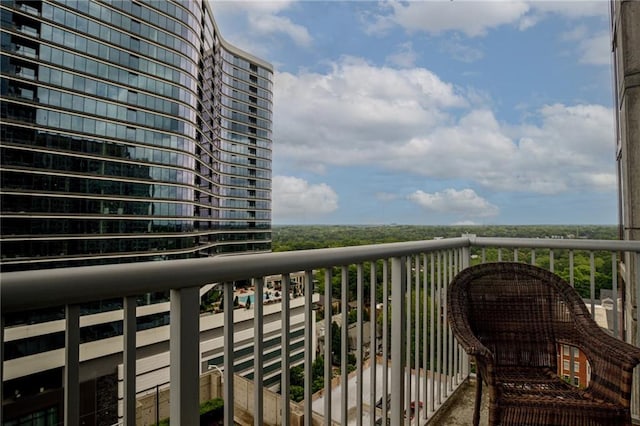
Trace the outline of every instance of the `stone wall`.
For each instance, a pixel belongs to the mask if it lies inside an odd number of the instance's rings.
[[[253,382],[238,375],[234,375],[234,400],[235,422],[242,425],[252,425],[254,408],[254,387]],[[280,395],[265,388],[263,396],[264,401],[263,410],[263,426],[279,426],[282,422],[281,410],[282,404]],[[158,406],[156,402],[156,393],[153,392],[145,396],[138,398],[136,410],[136,426],[147,426],[156,424],[156,412]],[[212,371],[200,376],[200,402],[223,396],[222,379],[218,371]],[[169,387],[165,386],[159,389],[157,393],[159,401],[159,420],[169,417],[170,395]],[[291,402],[291,426],[303,425],[303,408],[298,404]],[[321,424],[323,418],[314,416],[314,424]]]

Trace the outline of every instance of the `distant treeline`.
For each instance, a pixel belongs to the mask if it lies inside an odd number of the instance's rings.
[[[373,226],[341,225],[274,225],[272,231],[273,251],[285,251],[373,244],[410,241],[428,240],[441,237],[446,238],[459,237],[463,234],[469,233],[484,237],[550,238],[618,239],[618,227],[614,225],[530,225],[444,226],[394,225]]]
[[[309,226],[273,226],[273,251],[285,251],[349,246],[458,237],[464,234],[473,234],[482,237],[599,239],[617,239],[619,227],[612,225],[578,225],[474,226],[431,226],[397,225],[379,226],[315,225]],[[590,252],[575,251],[571,262],[569,250],[554,250],[554,272],[569,281],[571,276],[570,266],[573,262],[573,281],[576,288],[583,298],[600,297],[600,289],[612,289],[612,271],[611,252],[594,252],[593,288],[591,284],[592,277]],[[514,260],[515,254],[512,250],[489,248],[482,253],[482,249],[475,247],[471,252],[474,257],[471,263],[479,263],[484,256],[485,261]],[[551,261],[549,250],[539,249],[535,254],[536,264],[549,270]],[[519,249],[518,254],[518,261],[530,262],[533,256],[530,249]],[[355,291],[356,268],[351,264],[349,272],[349,291]],[[334,297],[340,297],[340,274],[336,272],[333,285]],[[324,279],[318,275],[320,292],[324,291]],[[365,264],[365,275],[367,277],[369,264]],[[378,276],[377,282],[380,287],[382,277]],[[381,297],[381,287],[377,292]],[[376,275],[380,275],[380,266]]]

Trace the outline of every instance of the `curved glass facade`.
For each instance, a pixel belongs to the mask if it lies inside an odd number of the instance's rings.
[[[226,43],[219,35],[207,1],[44,0],[40,1],[4,0],[0,4],[1,26],[0,190],[1,262],[3,271],[207,256],[226,253],[269,251],[271,244],[271,172],[272,66]]]

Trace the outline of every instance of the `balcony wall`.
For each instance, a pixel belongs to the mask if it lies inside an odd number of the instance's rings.
[[[569,282],[588,289],[588,305],[596,304],[596,276],[603,268],[611,271],[610,285],[614,299],[622,295],[618,285],[620,277],[640,291],[639,277],[618,276],[619,262],[627,258],[638,263],[640,241],[618,241],[478,238],[469,235],[451,239],[279,253],[247,255],[36,271],[3,273],[0,278],[2,283],[2,316],[12,312],[65,305],[65,338],[63,378],[64,425],[80,425],[80,386],[81,354],[84,350],[79,337],[80,305],[88,302],[119,297],[124,299],[122,357],[114,361],[114,370],[121,364],[123,402],[118,416],[122,424],[135,425],[136,379],[136,362],[143,358],[145,349],[136,330],[136,297],[151,292],[170,291],[169,353],[170,357],[170,415],[172,424],[198,424],[199,378],[203,371],[200,335],[200,287],[215,283],[224,287],[224,307],[233,305],[233,282],[250,279],[256,289],[255,300],[261,300],[266,275],[282,274],[282,294],[289,294],[292,273],[304,271],[304,308],[305,330],[304,372],[305,379],[303,408],[305,424],[316,424],[319,414],[323,424],[426,424],[470,376],[469,360],[456,342],[447,325],[446,298],[447,286],[456,273],[472,264],[492,260],[534,263],[554,271],[561,261]],[[312,363],[316,338],[313,331],[315,279],[320,281],[327,290],[319,296],[325,306],[338,305],[341,324],[349,324],[349,307],[355,308],[356,360],[354,371],[336,370],[325,362],[323,395],[312,395]],[[222,345],[224,349],[223,382],[226,425],[234,418],[234,382],[233,378],[235,322],[233,309],[225,309]],[[286,296],[281,302],[281,333],[280,390],[283,395],[289,394],[291,302]],[[263,358],[264,308],[260,303],[253,305],[254,365],[251,377],[255,383],[263,383],[266,362]],[[263,387],[254,386],[253,401],[255,424],[263,424],[265,395]],[[574,259],[578,255],[590,258],[589,283],[576,282]],[[613,333],[622,337],[626,316],[615,302]],[[343,326],[340,338],[340,366],[348,363],[348,328]],[[324,360],[332,359],[332,339],[325,338]],[[365,323],[374,339],[371,346],[365,345],[364,334]],[[290,409],[282,412],[280,424],[291,424]],[[324,330],[331,330],[332,315],[324,315]],[[3,406],[14,403],[13,395],[2,395]],[[10,362],[2,362],[3,369],[9,368]],[[370,356],[372,346],[378,356]]]

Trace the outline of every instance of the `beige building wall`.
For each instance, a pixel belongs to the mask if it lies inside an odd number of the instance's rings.
[[[640,240],[640,2],[631,0],[612,0],[611,5],[612,28],[611,26],[615,90],[614,95],[615,102],[617,131],[616,152],[618,171],[620,206],[620,228],[621,238],[628,240]],[[638,331],[638,294],[640,290],[637,275],[638,260],[632,255],[626,255],[621,266],[620,276],[624,282],[625,300],[625,338],[639,346]],[[634,383],[633,411],[637,416],[640,411],[640,374],[637,374]]]

